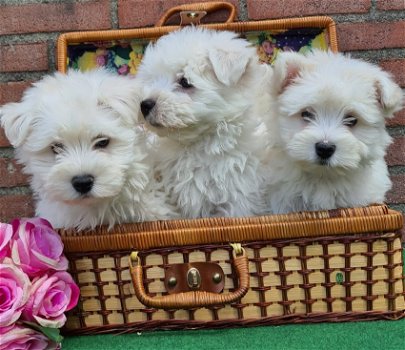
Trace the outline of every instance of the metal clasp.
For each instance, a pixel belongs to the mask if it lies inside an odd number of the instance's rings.
[[[190,268],[187,273],[187,283],[190,289],[197,289],[200,287],[201,283],[201,277],[200,273],[197,269],[193,267],[194,268]]]
[[[201,19],[208,13],[205,11],[181,11],[180,14],[181,23],[179,24],[182,26],[189,25],[191,24],[196,25],[200,24]]]

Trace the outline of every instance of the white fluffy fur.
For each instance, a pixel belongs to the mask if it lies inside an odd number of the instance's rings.
[[[160,157],[157,169],[172,203],[179,207],[182,217],[190,218],[216,216],[247,216],[264,212],[263,198],[260,192],[262,179],[260,172],[260,153],[263,148],[265,140],[259,135],[253,137],[259,120],[254,113],[256,91],[266,71],[265,67],[259,64],[254,48],[246,41],[237,37],[235,33],[223,31],[221,32],[199,28],[189,27],[162,37],[154,44],[148,47],[136,77],[145,89],[144,99],[155,100],[156,105],[145,119],[147,127],[161,136],[159,149]],[[178,84],[183,76],[194,87],[187,89]]]
[[[139,89],[132,79],[116,76],[104,70],[97,70],[84,73],[72,70],[66,75],[58,73],[47,76],[26,91],[21,102],[6,104],[1,110],[1,123],[9,140],[16,149],[16,156],[20,163],[24,164],[24,171],[31,176],[31,184],[36,200],[36,215],[48,219],[54,227],[86,229],[106,224],[111,227],[116,223],[148,220],[165,219],[174,215],[170,207],[165,204],[164,197],[156,191],[152,174],[151,161],[147,158],[144,135],[134,125],[135,116],[139,105]],[[82,195],[73,188],[71,181],[73,177],[90,173],[94,178],[94,185],[89,193]],[[95,148],[95,142],[106,137],[110,139],[108,146],[102,149]],[[57,154],[53,154],[51,146],[56,143],[63,144],[63,149]]]
[[[334,208],[363,206],[384,201],[385,193],[392,186],[384,159],[386,149],[390,142],[390,138],[385,128],[385,120],[401,108],[403,98],[401,89],[394,83],[389,75],[378,67],[366,62],[330,52],[316,51],[306,56],[292,52],[281,54],[275,64],[273,77],[271,81],[271,109],[267,121],[271,146],[267,176],[268,184],[268,204],[274,214],[294,211],[332,209]],[[315,143],[325,141],[335,144],[337,150],[323,166],[315,151]],[[357,118],[357,124],[351,127],[344,124],[344,118],[350,115]],[[300,115],[303,110],[309,110],[314,116],[312,120],[306,120]]]

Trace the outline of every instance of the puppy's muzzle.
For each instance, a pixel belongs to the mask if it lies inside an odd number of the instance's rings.
[[[94,177],[91,175],[85,174],[87,175],[74,176],[71,181],[73,187],[77,192],[81,194],[85,194],[89,192],[92,188],[94,183]]]
[[[143,100],[140,105],[141,111],[145,119],[156,104],[156,103],[154,100],[150,99],[145,99],[147,100]]]
[[[336,145],[326,142],[319,142],[315,144],[315,149],[316,153],[322,160],[326,160],[330,158],[334,153],[336,149]]]

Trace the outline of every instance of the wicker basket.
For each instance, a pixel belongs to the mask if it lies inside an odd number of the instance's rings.
[[[70,271],[82,290],[79,305],[69,314],[65,332],[76,334],[89,334],[113,332],[131,332],[156,329],[214,328],[237,326],[307,322],[368,320],[381,318],[398,319],[405,315],[405,300],[401,239],[402,215],[382,205],[363,208],[298,213],[247,218],[215,218],[153,222],[121,225],[108,232],[103,228],[89,232],[61,231],[66,254],[70,262]],[[99,49],[105,54],[126,51],[125,55],[140,59],[146,43],[180,27],[164,25],[171,16],[180,13],[183,19],[192,18],[199,12],[212,12],[221,9],[229,9],[229,17],[226,23],[204,25],[210,28],[240,32],[260,48],[260,40],[269,39],[277,43],[276,35],[308,35],[307,42],[323,43],[324,47],[337,51],[335,24],[330,17],[314,17],[254,22],[234,23],[236,10],[232,4],[221,2],[181,5],[169,10],[153,28],[70,33],[62,34],[58,41],[58,71],[65,72],[68,67],[82,68],[78,62],[86,55],[92,57]],[[275,55],[265,56],[262,59],[270,64]]]
[[[97,332],[131,332],[154,329],[166,329],[203,328],[307,322],[368,320],[382,318],[397,319],[405,316],[405,301],[401,235],[399,231],[403,224],[401,214],[384,206],[245,218],[218,218],[168,221],[121,225],[112,234],[103,229],[82,235],[71,231],[61,232],[70,265],[70,271],[81,288],[80,304],[68,317],[66,332],[78,334],[93,334]],[[177,268],[180,272],[199,264],[215,264],[223,273],[223,293],[200,291],[185,291],[178,293],[170,294],[170,271]],[[239,242],[244,249],[240,250],[231,247],[230,242]]]
[[[112,56],[119,56],[118,61],[131,66],[130,74],[135,74],[137,66],[140,62],[144,51],[149,42],[155,40],[161,36],[180,28],[180,26],[164,25],[173,15],[180,14],[181,18],[186,18],[197,13],[210,13],[224,9],[229,11],[229,17],[225,23],[205,24],[201,26],[213,29],[234,31],[239,33],[257,47],[259,56],[263,62],[270,63],[276,58],[278,51],[294,42],[294,47],[289,47],[295,50],[304,50],[313,47],[326,50],[338,51],[338,47],[335,24],[332,18],[325,16],[318,16],[248,22],[233,22],[236,16],[236,9],[231,3],[221,2],[211,2],[177,6],[168,10],[157,23],[155,27],[134,29],[78,32],[64,33],[59,36],[57,44],[57,65],[59,71],[65,73],[70,68],[87,70],[96,66],[97,62],[96,55],[103,56],[102,62]],[[270,52],[264,52],[263,41],[271,42],[274,50]],[[119,71],[116,61],[109,59],[110,69],[114,67]],[[303,44],[297,44],[297,36]]]

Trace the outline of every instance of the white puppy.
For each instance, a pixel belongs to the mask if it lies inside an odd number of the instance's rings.
[[[36,215],[48,219],[54,227],[84,229],[106,224],[111,227],[116,223],[148,220],[165,219],[172,216],[171,208],[164,203],[163,197],[155,190],[151,167],[145,151],[144,135],[137,130],[134,124],[134,115],[139,107],[139,89],[131,79],[117,76],[104,70],[96,70],[84,73],[72,70],[65,75],[59,73],[47,76],[26,91],[21,102],[6,104],[0,111],[1,123],[9,140],[16,149],[16,157],[24,166],[25,172],[31,176],[31,184],[36,200]]]
[[[386,191],[390,189],[391,184],[384,157],[390,138],[385,128],[385,120],[401,109],[403,96],[400,88],[392,80],[388,74],[372,64],[329,52],[316,51],[306,56],[291,52],[282,54],[275,63],[271,94],[273,99],[271,112],[267,121],[270,132],[271,149],[268,170],[268,203],[273,213],[283,213],[292,211],[315,210],[362,206],[384,201]]]
[[[145,95],[140,107],[148,128],[161,136],[159,149],[160,157],[157,169],[163,184],[173,204],[177,205],[183,217],[189,218],[219,216],[248,216],[264,212],[263,198],[260,192],[262,177],[259,172],[260,156],[265,141],[263,137],[253,135],[259,120],[254,114],[256,92],[267,68],[259,64],[255,49],[246,41],[237,37],[236,33],[189,27],[162,37],[147,48],[136,77],[145,89]]]

